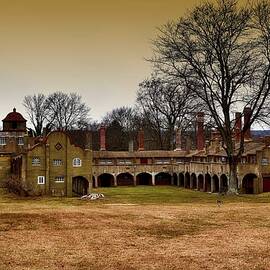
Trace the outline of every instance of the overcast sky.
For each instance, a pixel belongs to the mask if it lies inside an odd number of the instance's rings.
[[[0,115],[1,119],[15,107],[26,116],[22,104],[23,96],[41,92],[47,94],[54,91],[73,92],[78,92],[91,109],[91,117],[98,120],[107,112],[116,107],[134,104],[138,84],[150,74],[150,65],[143,59],[151,56],[151,41],[157,33],[155,28],[182,15],[198,1],[194,0],[78,0],[0,0],[0,32],[1,36],[0,49],[0,108]]]

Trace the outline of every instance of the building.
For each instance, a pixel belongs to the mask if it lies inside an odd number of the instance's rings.
[[[181,149],[181,135],[179,130],[176,135],[176,151],[145,151],[143,130],[138,133],[139,148],[136,152],[131,148],[127,151],[106,151],[106,127],[100,127],[100,151],[91,151],[91,134],[87,131],[74,131],[70,132],[54,131],[41,138],[33,138],[27,135],[26,120],[14,109],[3,121],[3,130],[0,134],[0,184],[3,186],[6,179],[12,175],[16,176],[35,195],[70,196],[87,194],[92,187],[130,186],[141,185],[172,185],[207,192],[226,192],[229,184],[229,169],[225,153],[221,146],[221,140],[218,132],[213,132],[209,143],[205,143],[203,113],[198,113],[197,122],[197,149],[193,150],[187,149]],[[253,140],[248,130],[245,142],[245,151],[239,163],[237,170],[239,190],[244,193],[253,193],[270,192],[270,138],[266,137],[259,140]],[[238,116],[236,123],[236,134],[241,125],[241,120]]]
[[[12,175],[20,179],[29,192],[35,195],[69,196],[86,194],[91,187],[92,171],[92,151],[90,150],[91,138],[89,132],[78,131],[69,133],[61,131],[53,131],[43,138],[32,138],[27,135],[26,126],[26,120],[14,109],[3,121],[3,130],[0,134],[0,140],[1,144],[0,149],[0,180],[2,187],[6,179]],[[81,142],[76,145],[76,141]]]

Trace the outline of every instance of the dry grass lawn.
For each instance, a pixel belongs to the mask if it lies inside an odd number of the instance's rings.
[[[68,199],[53,198],[23,199],[4,193],[0,193],[0,269],[6,270],[29,269],[105,269],[158,269],[162,270],[171,269],[270,269],[270,199],[269,194],[222,198],[224,202],[219,208],[216,203],[217,195],[188,191],[172,187],[139,187],[135,188],[110,188],[101,190],[107,197],[103,200],[92,202],[80,200],[76,198]]]

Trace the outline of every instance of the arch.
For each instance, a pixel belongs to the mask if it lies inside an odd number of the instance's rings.
[[[190,188],[190,176],[189,172],[186,172],[185,175],[185,188]]]
[[[92,176],[92,187],[95,188],[96,188],[96,185],[95,176]]]
[[[171,185],[171,175],[169,173],[161,172],[156,175],[155,176],[155,185]]]
[[[191,176],[191,188],[193,189],[197,189],[198,188],[197,185],[197,178],[195,173],[192,173]]]
[[[219,193],[219,178],[215,173],[215,176],[214,174],[212,178],[213,180],[213,186],[212,191],[215,193]]]
[[[180,187],[184,187],[184,175],[185,174],[181,173],[179,175],[179,185]]]
[[[84,177],[80,176],[77,176],[72,178],[72,193],[76,196],[82,196],[88,194],[89,184],[88,180]]]
[[[176,173],[173,173],[173,185],[178,186],[178,177]]]
[[[205,190],[203,191],[207,192],[211,192],[211,177],[209,173],[205,174]]]
[[[106,173],[104,173],[98,176],[98,187],[110,187],[114,186],[114,176],[112,174]]]
[[[152,175],[150,173],[144,172],[143,173],[139,173],[136,177],[136,185],[152,185]]]
[[[220,178],[220,192],[222,193],[226,193],[228,190],[228,179],[226,175],[224,174],[222,174]]]
[[[204,176],[201,174],[199,174],[198,179],[198,190],[203,191],[204,189]]]
[[[122,173],[118,174],[116,180],[117,178],[117,185],[120,186],[134,186],[134,179],[133,175],[127,172],[126,173]]]
[[[255,192],[255,187],[254,189],[255,181],[254,181],[257,177],[258,176],[252,173],[250,173],[245,175],[242,181],[242,192],[246,194],[254,194]]]

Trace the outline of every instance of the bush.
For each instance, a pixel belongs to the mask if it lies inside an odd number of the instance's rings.
[[[23,183],[21,179],[20,179],[16,176],[13,175],[9,177],[6,182],[5,185],[9,192],[14,193],[18,195],[27,197],[32,195],[32,189],[30,189]]]

